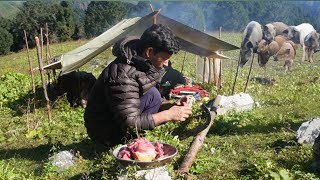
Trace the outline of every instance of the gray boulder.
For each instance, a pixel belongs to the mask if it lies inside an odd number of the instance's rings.
[[[315,139],[319,136],[320,132],[320,117],[318,117],[303,123],[302,124],[299,128],[295,135],[295,137],[298,141],[298,143],[303,144],[308,144],[313,145],[315,141]]]

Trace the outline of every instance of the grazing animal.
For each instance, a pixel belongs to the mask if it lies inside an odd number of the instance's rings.
[[[305,37],[304,42],[306,53],[307,58],[312,64],[313,60],[313,56],[315,52],[319,51],[319,42],[320,34],[315,31],[313,31],[306,36]],[[304,59],[303,60],[304,62]]]
[[[249,22],[244,31],[242,37],[242,41],[240,51],[240,66],[243,67],[252,55],[252,54],[257,52],[258,44],[261,39],[262,41],[263,35],[263,31],[261,26],[258,22],[254,21],[250,21],[252,22]]]
[[[312,25],[307,23],[304,23],[297,26],[290,26],[283,32],[290,41],[291,39],[294,43],[302,45],[302,57],[300,61],[301,64],[304,63],[305,57],[306,57],[306,55],[310,62],[313,62],[312,58],[313,54],[313,52],[316,52],[319,48],[319,36],[316,32]]]
[[[288,29],[288,25],[287,25],[282,22],[273,22],[271,23],[274,27],[276,32],[276,36],[281,35],[282,35],[284,30]]]
[[[270,57],[274,56],[280,49],[284,42],[288,41],[288,38],[282,35],[279,35],[273,38],[275,39],[270,43],[269,43],[265,40],[261,40],[258,45],[257,54],[258,52],[258,62],[261,67],[265,66],[265,65],[268,61]],[[275,61],[279,60],[275,58],[274,58]]]
[[[291,67],[296,54],[297,45],[291,41],[290,41],[285,37],[281,35],[275,37],[274,41],[272,41],[269,45],[266,40],[262,40],[259,42],[257,51],[258,55],[258,60],[260,67],[264,67],[268,61],[270,57],[273,57],[276,62],[279,58],[285,60],[284,68],[285,66],[285,71],[290,70]]]
[[[296,54],[296,49],[297,47],[295,43],[291,41],[287,41],[283,43],[280,49],[274,56],[275,59],[280,59],[278,58],[284,59],[285,63],[284,65],[285,71],[286,71],[290,70],[294,61]]]
[[[276,31],[275,27],[272,24],[268,23],[270,24],[263,25],[263,39],[267,41],[269,43],[273,40],[276,35]]]
[[[54,91],[57,96],[62,96],[65,92],[67,95],[67,99],[70,104],[70,106],[74,107],[75,106],[80,106],[80,105],[85,108],[86,106],[89,94],[96,80],[92,73],[89,73],[82,71],[77,72],[73,71],[73,72],[63,75],[59,76],[57,82],[57,83],[54,88]]]

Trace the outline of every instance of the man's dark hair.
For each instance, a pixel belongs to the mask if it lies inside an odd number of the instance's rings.
[[[154,54],[157,54],[159,52],[166,52],[170,54],[171,55],[176,53],[180,50],[179,43],[176,37],[168,27],[164,25],[160,24],[153,24],[152,26],[145,30],[140,39],[140,47],[141,53],[145,48],[152,47],[154,51]]]

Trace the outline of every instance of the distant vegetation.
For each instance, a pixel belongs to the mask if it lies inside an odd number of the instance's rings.
[[[146,15],[151,12],[149,2],[145,1],[134,2],[116,1],[28,1],[0,2],[0,40],[5,42],[0,43],[0,55],[6,54],[10,51],[17,51],[25,47],[23,30],[26,30],[29,43],[29,47],[34,47],[34,37],[39,35],[40,27],[44,28],[47,22],[49,29],[49,37],[51,43],[72,40],[77,40],[83,38],[91,38],[99,35],[124,18]],[[280,21],[290,25],[297,25],[306,22],[312,24],[319,32],[320,28],[320,21],[316,21],[320,14],[320,2],[304,1],[221,1],[180,2],[161,1],[157,2],[152,2],[154,9],[161,9],[162,14],[202,31],[215,31],[222,27],[224,31],[241,32],[249,21],[254,20],[262,24],[276,21]]]

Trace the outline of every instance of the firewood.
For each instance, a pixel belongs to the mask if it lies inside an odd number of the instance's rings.
[[[217,96],[214,100],[212,106],[208,107],[204,105],[202,105],[202,107],[207,117],[206,123],[203,126],[203,130],[196,135],[193,140],[190,147],[188,152],[184,158],[184,159],[181,165],[178,170],[179,174],[187,178],[187,175],[192,164],[197,154],[197,153],[203,144],[207,134],[213,124],[213,121],[217,115],[216,110],[218,107],[219,103],[221,99],[221,96]]]

